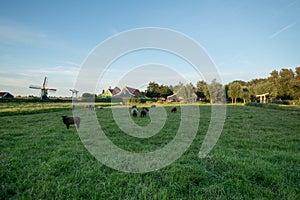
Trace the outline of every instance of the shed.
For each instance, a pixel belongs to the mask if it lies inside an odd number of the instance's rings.
[[[180,98],[175,94],[168,96],[167,97],[167,102],[180,102]]]
[[[14,96],[8,92],[0,92],[0,99],[14,99]]]

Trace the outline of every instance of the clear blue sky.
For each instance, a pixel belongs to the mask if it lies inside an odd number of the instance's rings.
[[[66,0],[47,0],[43,1],[37,0],[1,0],[0,5],[0,91],[8,91],[15,95],[38,95],[39,91],[27,88],[30,84],[41,85],[43,77],[47,75],[49,79],[48,86],[59,89],[54,95],[59,96],[70,96],[69,88],[72,88],[81,65],[93,49],[104,40],[120,32],[135,28],[150,27],[161,27],[175,30],[187,35],[195,40],[204,48],[216,65],[225,84],[236,79],[248,81],[254,78],[267,77],[273,69],[294,68],[300,65],[299,47],[300,43],[300,0],[294,0],[231,0],[227,1],[219,0],[206,1],[196,0],[181,1],[171,0],[132,1],[134,0],[118,1],[98,0],[94,1]],[[115,83],[108,81],[99,86],[99,91]],[[112,71],[116,74],[124,72],[116,68]],[[195,78],[191,77],[191,82],[196,83]],[[130,64],[130,62],[124,62],[123,64]],[[126,68],[131,66],[121,66]],[[165,84],[169,84],[167,80]]]

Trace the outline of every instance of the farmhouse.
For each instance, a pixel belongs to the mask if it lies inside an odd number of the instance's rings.
[[[121,91],[120,88],[116,87],[113,89],[110,88],[108,89],[102,94],[100,95],[104,98],[110,98],[115,95]]]
[[[197,100],[197,95],[194,93],[191,94],[191,95],[185,98],[182,98],[184,97],[177,95],[179,94],[175,94],[168,96],[167,97],[167,102],[181,102],[183,101],[192,103],[190,102],[196,102]]]
[[[0,92],[0,99],[14,99],[14,96],[8,92]]]
[[[180,102],[180,98],[175,94],[168,96],[167,97],[167,102]]]
[[[121,91],[114,95],[112,96],[114,97],[118,97],[122,98],[126,97],[133,98],[131,97],[136,98],[140,98],[144,97],[139,90],[134,88],[129,87],[125,86],[127,87],[124,87]]]

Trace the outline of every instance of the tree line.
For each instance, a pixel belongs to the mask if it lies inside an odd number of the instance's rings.
[[[223,85],[215,80],[213,80],[210,84],[202,80],[197,82],[195,86],[191,83],[184,85],[182,82],[174,86],[160,85],[154,82],[150,82],[144,94],[150,98],[165,98],[170,95],[174,94],[182,93],[179,95],[188,95],[192,93],[196,94],[199,100],[205,101],[209,101],[213,103],[217,101],[223,101],[225,98],[233,103],[240,101],[246,102],[255,100],[256,95],[268,93],[269,99],[274,100],[300,100],[300,67],[296,67],[294,72],[292,69],[282,68],[280,71],[274,70],[270,73],[269,77],[256,79],[253,79],[250,81],[235,80],[225,85]]]

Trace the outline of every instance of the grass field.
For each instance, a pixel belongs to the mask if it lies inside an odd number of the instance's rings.
[[[43,112],[15,113],[11,116],[9,111],[0,115],[1,124],[0,129],[0,188],[0,199],[12,198],[21,199],[162,199],[300,199],[300,112],[296,110],[290,111],[255,107],[239,106],[227,106],[227,117],[222,134],[217,144],[207,158],[199,159],[198,153],[208,127],[210,118],[210,106],[200,106],[201,115],[199,129],[196,137],[192,144],[185,154],[174,163],[160,170],[143,174],[125,173],[107,167],[90,155],[83,145],[73,125],[67,130],[61,119],[61,115],[72,115],[71,111],[67,105],[63,110],[48,109]],[[110,139],[117,145],[129,151],[139,152],[148,151],[163,147],[173,138],[180,121],[180,108],[176,115],[167,110],[168,120],[163,131],[149,139],[139,139],[131,137],[125,134],[116,126],[112,117],[111,109],[107,108],[96,111],[100,123]],[[146,125],[150,119],[136,118],[136,123],[140,125]]]

